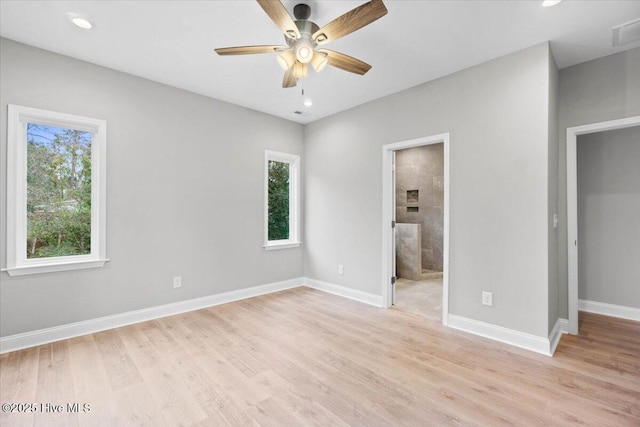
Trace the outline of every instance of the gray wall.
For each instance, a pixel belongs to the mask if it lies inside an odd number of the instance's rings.
[[[428,145],[396,151],[396,222],[417,224],[421,224],[421,254],[420,258],[422,268],[437,271],[443,271],[443,251],[444,168],[444,143]],[[418,201],[414,203],[407,203],[407,191],[414,191],[418,189]],[[407,207],[418,208],[417,212],[413,211],[409,212]]]
[[[558,142],[558,96],[559,72],[553,56],[549,55],[549,104],[548,127],[548,139],[549,143],[548,156],[548,261],[549,268],[548,287],[548,328],[550,333],[559,317],[559,270],[558,261],[559,239],[558,227],[554,227],[554,214],[558,214],[558,200],[559,194],[558,185],[559,181],[558,168],[559,147]]]
[[[450,313],[544,337],[548,337],[548,286],[549,120],[550,52],[547,44],[541,44],[378,100],[305,126],[306,190],[305,276],[378,295],[382,294],[382,145],[450,131],[451,192],[450,209]],[[481,305],[481,291],[493,292],[493,308]],[[337,264],[344,264],[344,276],[337,275]]]
[[[577,138],[578,188],[578,247],[579,285],[578,294],[580,299],[640,308],[640,125],[632,128],[582,135]]]
[[[560,70],[559,91],[559,156],[558,160],[559,172],[559,215],[561,220],[558,228],[559,242],[559,292],[558,297],[559,315],[564,318],[568,318],[567,271],[567,237],[566,218],[567,214],[566,193],[566,129],[570,127],[640,115],[640,48],[634,49]]]
[[[303,276],[303,248],[264,252],[263,247],[263,158],[265,148],[303,155],[303,129],[301,125],[108,69],[2,39],[0,43],[0,152],[0,211],[3,217],[1,233],[6,236],[6,116],[9,103],[104,119],[108,121],[107,254],[111,261],[102,269],[13,277],[1,272],[0,305],[0,335],[4,336],[218,293]],[[6,266],[6,241],[2,237],[0,247],[1,266]],[[172,287],[172,276],[183,276],[183,286],[175,291]]]

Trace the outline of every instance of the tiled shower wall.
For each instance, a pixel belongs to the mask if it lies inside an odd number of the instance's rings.
[[[442,271],[443,230],[444,182],[444,148],[443,143],[424,146],[396,151],[396,222],[421,224],[422,236],[422,268],[437,271]]]

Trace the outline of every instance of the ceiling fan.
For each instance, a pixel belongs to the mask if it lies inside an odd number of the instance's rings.
[[[297,4],[294,8],[295,22],[291,17],[280,0],[257,0],[260,6],[284,34],[287,45],[262,45],[219,48],[214,50],[220,55],[235,55],[273,53],[279,53],[277,59],[279,64],[285,71],[282,88],[296,87],[298,79],[307,77],[309,62],[318,73],[328,64],[346,71],[363,75],[370,69],[371,65],[350,56],[334,51],[318,47],[347,35],[371,23],[388,13],[382,0],[372,0],[340,16],[321,28],[313,22],[308,19],[312,10],[305,4]]]

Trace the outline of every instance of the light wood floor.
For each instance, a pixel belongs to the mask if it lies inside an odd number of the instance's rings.
[[[72,402],[91,404],[91,413],[1,414],[1,427],[21,425],[206,426],[242,425],[285,426],[346,426],[547,425],[640,426],[640,330],[639,323],[581,313],[581,336],[563,336],[555,357],[550,358],[443,327],[439,321],[406,311],[381,309],[303,287],[287,291],[0,355],[0,396],[2,403],[28,402],[65,404]]]

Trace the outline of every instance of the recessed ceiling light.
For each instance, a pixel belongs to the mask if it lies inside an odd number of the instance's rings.
[[[563,0],[544,0],[542,4],[543,7],[550,7],[558,4]]]
[[[73,24],[82,29],[84,29],[88,30],[93,28],[93,24],[88,20],[74,13],[69,13],[68,12],[67,17]]]
[[[91,29],[93,26],[90,21],[87,20],[83,18],[78,17],[72,19],[73,24],[74,24],[80,28],[85,29]]]
[[[309,107],[313,105],[313,103],[311,99],[306,99],[303,104],[305,107]]]

